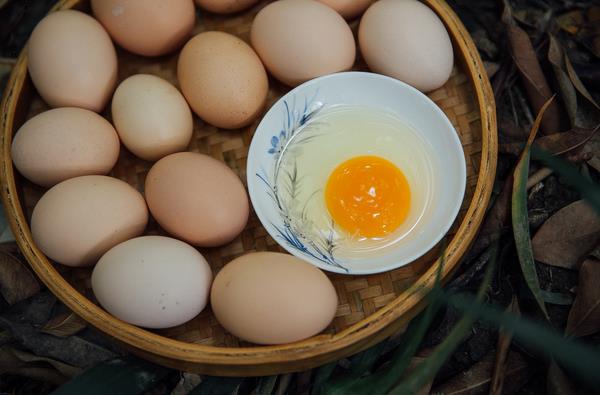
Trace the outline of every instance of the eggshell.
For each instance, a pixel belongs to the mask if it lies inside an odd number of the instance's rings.
[[[268,80],[266,72],[260,60],[252,48],[240,39],[227,33],[213,31],[202,33],[194,37],[184,46],[178,61],[178,78],[184,95],[195,113],[207,122],[221,128],[233,129],[246,126],[254,121],[264,108],[268,91]]]
[[[291,255],[271,252],[259,252],[245,255],[234,260],[225,266],[216,276],[211,291],[211,305],[216,318],[227,330],[236,336],[247,341],[260,344],[279,344],[299,341],[317,334],[327,327],[334,317],[337,307],[337,295],[333,285],[324,273],[315,267]]]
[[[348,25],[342,17],[331,8],[314,0],[282,0],[268,4],[258,13],[251,27],[251,42],[269,72],[279,80],[290,86],[295,86],[310,79],[327,74],[348,70],[352,67],[355,59],[355,43],[353,35]]]
[[[153,161],[172,153],[185,150],[189,143],[192,136],[193,126],[192,114],[185,99],[179,91],[167,81],[155,76],[144,74],[140,74],[129,77],[118,86],[112,101],[112,116],[119,135],[124,144],[129,150],[142,159]]]
[[[49,187],[67,179],[83,175],[106,174],[112,169],[118,159],[120,146],[117,133],[109,122],[94,112],[79,108],[65,107],[50,110],[39,114],[28,120],[17,132],[14,137],[11,150],[11,155],[14,163],[19,172],[31,181],[39,185]]]
[[[147,56],[156,56],[168,53],[178,48],[190,35],[195,23],[195,6],[193,0],[92,0],[91,3],[94,14],[106,29],[113,39],[122,47],[136,54]]]
[[[212,279],[212,272],[206,260],[195,248],[181,241],[161,236],[145,236],[132,239],[117,245],[104,254],[94,268],[91,278],[92,289],[98,301],[109,313],[122,320],[132,324],[148,328],[166,328],[182,324],[192,319],[203,310],[207,303]]]
[[[197,5],[208,11],[221,14],[229,14],[242,11],[257,3],[258,0],[196,0]]]
[[[92,175],[73,178],[59,183],[45,193],[34,208],[31,220],[31,230],[34,242],[49,258],[68,266],[87,266],[95,264],[98,258],[113,246],[131,238],[138,236],[144,231],[148,218],[148,212],[142,195],[128,184],[120,180],[105,176]]]
[[[189,152],[182,152],[169,155],[155,163],[146,177],[145,194],[151,213],[160,225],[169,233],[196,246],[212,247],[224,244],[234,239],[245,227],[249,213],[248,198],[243,184],[234,172],[222,162],[205,155]]]
[[[109,36],[99,22],[82,12],[70,10],[54,12],[43,18],[33,31],[28,43],[28,69],[33,82],[41,97],[52,107],[62,107],[69,106],[85,108],[99,113],[105,106],[115,86],[117,79],[117,58],[115,49]]]
[[[352,19],[358,16],[364,12],[375,0],[319,0],[320,2],[325,4],[332,8],[346,19]]]
[[[449,79],[453,66],[453,52],[451,40],[441,20],[430,8],[416,0],[380,0],[371,6],[365,13],[361,21],[359,29],[359,42],[361,51],[369,67],[372,71],[390,76],[407,83],[424,92],[428,92],[440,87]]]

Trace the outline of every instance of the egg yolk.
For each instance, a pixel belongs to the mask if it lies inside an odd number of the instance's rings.
[[[335,168],[329,177],[325,190],[325,199],[328,210],[336,224],[351,234],[369,238],[376,238],[385,236],[398,228],[406,218],[410,207],[411,194],[409,185],[403,173],[393,164],[388,160],[375,156],[359,156],[346,161]]]

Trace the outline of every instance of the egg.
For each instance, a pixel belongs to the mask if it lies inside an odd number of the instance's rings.
[[[249,125],[259,116],[264,107],[268,92],[268,80],[266,72],[260,60],[252,48],[239,38],[226,33],[213,31],[201,33],[190,40],[184,47],[179,57],[177,69],[178,78],[184,95],[195,113],[208,123],[221,128],[234,129]]]
[[[78,11],[64,10],[51,13],[40,21],[31,34],[28,45],[28,68],[32,81],[41,97],[52,107],[64,107],[69,106],[85,108],[99,113],[105,106],[113,91],[117,80],[117,58],[115,49],[109,36],[100,23],[90,16]]]
[[[332,73],[349,70],[354,63],[356,50],[354,38],[349,26],[341,16],[329,7],[314,0],[282,0],[268,4],[258,13],[251,26],[251,43],[270,73],[287,85],[294,86],[313,78]]]
[[[203,310],[207,303],[212,279],[212,272],[205,258],[193,247],[179,240],[160,236],[145,236],[132,239],[119,244],[112,248],[103,255],[94,268],[91,278],[92,289],[100,305],[117,318],[132,324],[148,328],[167,328],[182,324],[192,319]]]
[[[42,186],[49,187],[67,179],[83,175],[106,174],[112,169],[118,159],[120,147],[118,136],[112,125],[102,117],[91,111],[79,108],[65,107],[50,110],[36,115],[21,126],[15,135],[12,143],[11,154],[15,166],[21,174],[31,181]]]
[[[380,0],[372,5],[364,14],[361,20],[359,30],[359,43],[362,54],[369,67],[372,71],[390,76],[407,83],[424,92],[432,91],[442,86],[449,78],[454,64],[452,44],[449,36],[441,20],[430,8],[416,0]]]
[[[335,223],[350,234],[368,238],[381,238],[395,231],[405,220],[408,214],[410,206],[410,187],[402,171],[390,161],[376,155],[361,155],[347,160],[336,167],[329,176],[325,190],[325,197],[327,208]]]
[[[157,56],[171,52],[183,44],[190,35],[195,23],[195,6],[193,0],[92,0],[91,3],[94,14],[106,29],[116,43],[131,52],[146,56]]]
[[[245,189],[241,181],[233,171],[223,163],[206,155],[189,152],[182,152],[169,155],[155,163],[147,175],[145,185],[145,194],[150,211],[158,223],[168,232],[176,237],[196,246],[211,247],[225,244],[237,237],[247,223],[249,212],[249,203]]]
[[[121,83],[115,92],[112,102],[112,118],[119,135],[124,145],[137,156],[145,160],[154,161],[172,153],[186,150],[192,136],[193,126],[192,114],[185,99],[179,91],[168,82],[156,76],[144,74],[138,74],[128,78]]]
[[[248,8],[257,3],[258,0],[196,0],[197,5],[208,11],[221,14],[229,14],[239,12],[243,10]]]
[[[324,273],[315,267],[291,255],[269,252],[261,252],[244,255],[227,264],[216,276],[211,289],[211,306],[219,323],[235,336],[250,342],[260,344],[279,344],[299,341],[317,334],[326,328],[334,318],[337,307],[337,295],[333,285]]]
[[[36,246],[53,261],[69,266],[91,266],[108,250],[117,244],[141,234],[145,229],[148,219],[148,211],[142,195],[127,183],[107,176],[89,175],[74,178],[61,182],[47,191],[35,206],[31,220],[31,233]]]
[[[318,0],[321,2],[329,6],[345,18],[348,19],[352,19],[358,16],[364,12],[375,0]]]
[[[437,187],[442,164],[420,133],[398,115],[383,108],[349,104],[339,104],[323,108],[304,125],[299,135],[285,144],[278,160],[278,174],[272,182],[291,222],[293,232],[301,232],[312,240],[323,240],[323,235],[327,235],[325,242],[336,246],[335,257],[347,262],[380,257],[393,245],[418,238],[428,222],[421,219],[429,216],[435,204],[435,197],[444,195]]]

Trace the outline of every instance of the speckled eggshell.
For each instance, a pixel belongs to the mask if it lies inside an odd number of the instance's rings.
[[[117,87],[112,102],[112,118],[118,133],[124,145],[137,156],[148,161],[154,161],[172,153],[186,150],[192,136],[193,128],[193,120],[191,111],[184,97],[172,84],[161,78],[146,74],[137,74],[126,79]]]
[[[220,14],[229,14],[239,12],[244,10],[248,8],[257,3],[258,0],[196,0],[197,5],[202,8],[208,11]]]
[[[338,302],[335,288],[325,274],[317,268],[291,255],[271,252],[258,252],[242,256],[227,264],[216,276],[211,291],[211,306],[218,321],[230,332],[241,339],[258,344],[284,344],[302,340],[317,334],[326,328],[334,318]]]
[[[294,86],[313,78],[328,74],[349,70],[353,65],[356,53],[354,37],[347,23],[339,14],[329,7],[315,0],[281,0],[269,4],[258,13],[251,27],[251,43],[270,73],[287,85]]]
[[[357,17],[365,11],[375,0],[317,0],[332,8],[346,19],[352,19]]]
[[[42,186],[49,187],[70,178],[86,175],[100,175],[107,174],[113,167],[118,159],[120,148],[119,138],[114,128],[106,119],[91,111],[79,108],[65,107],[50,110],[39,114],[30,119],[17,131],[12,142],[11,155],[14,163],[19,172],[32,182]]]
[[[416,0],[380,0],[373,4],[362,17],[359,29],[359,42],[361,51],[369,67],[372,71],[390,76],[407,83],[424,92],[429,92],[442,86],[449,79],[453,66],[454,61],[452,44],[449,36],[441,20],[430,8]]]
[[[183,93],[195,113],[208,123],[221,128],[234,129],[249,125],[258,117],[264,108],[268,92],[268,80],[266,72],[259,58],[250,46],[240,39],[227,33],[212,31],[202,33],[191,39],[184,47],[179,57],[177,70],[179,82]]]
[[[104,254],[94,268],[91,278],[91,285],[97,300],[109,313],[122,320],[135,325],[155,329],[173,327],[189,321],[202,311],[207,304],[212,280],[212,272],[204,257],[193,247],[179,240],[160,236],[145,236],[132,239],[119,244]]]
[[[244,186],[236,174],[225,164],[209,156],[191,152],[183,152],[169,155],[156,162],[147,175],[145,185],[145,196],[152,215],[165,230],[176,237],[196,246],[211,247],[222,245],[227,243],[239,235],[247,223],[249,212],[249,202]]]
[[[108,250],[117,244],[141,234],[145,229],[148,219],[148,211],[142,195],[128,184],[120,180],[105,176],[92,175],[73,178],[57,184],[45,193],[34,208],[31,220],[31,230],[34,242],[41,251],[54,261],[69,266],[91,266]]]
[[[52,107],[62,107],[69,106],[85,108],[99,113],[105,106],[113,91],[117,80],[117,58],[115,49],[109,36],[100,23],[90,16],[81,12],[72,10],[64,10],[50,13],[35,27],[29,40],[28,49],[28,69],[33,82],[41,97]]]
[[[157,56],[171,52],[179,47],[190,35],[195,23],[195,6],[193,0],[92,0],[91,3],[94,14],[106,29],[111,36],[119,45],[133,53],[146,56]]]

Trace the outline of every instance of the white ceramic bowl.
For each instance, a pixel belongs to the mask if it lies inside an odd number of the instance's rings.
[[[441,109],[425,95],[416,89],[398,80],[377,74],[362,72],[344,72],[321,77],[304,83],[283,96],[266,114],[256,130],[249,151],[247,170],[248,186],[252,204],[262,224],[273,238],[290,253],[324,270],[348,274],[370,274],[391,270],[408,264],[424,254],[439,242],[449,229],[458,214],[464,195],[466,180],[466,168],[464,154],[457,132]],[[357,106],[382,111],[395,117],[410,129],[426,149],[427,155],[421,162],[427,165],[422,177],[413,177],[412,183],[426,183],[428,194],[418,202],[422,206],[402,235],[374,249],[364,251],[349,247],[353,242],[342,239],[327,211],[324,207],[323,189],[316,190],[310,199],[316,196],[317,203],[310,203],[311,210],[306,209],[309,205],[290,198],[289,189],[292,184],[282,184],[284,179],[290,181],[282,176],[281,163],[293,163],[283,158],[292,142],[308,136],[319,128],[319,121],[340,106]],[[330,172],[332,164],[344,156],[344,147],[349,146],[347,141],[334,144],[329,141],[322,152],[314,155],[313,162],[323,164],[324,172]],[[333,225],[330,233],[313,224],[326,220]],[[387,150],[387,159],[395,161],[392,145],[389,141],[383,150]],[[369,145],[363,141],[360,145],[365,147],[365,155],[378,154],[367,149]],[[404,149],[404,153],[410,156],[413,151]],[[326,134],[316,132],[315,139]],[[302,155],[310,155],[305,147]],[[353,147],[354,155],[361,149]],[[422,156],[412,158],[418,162]]]

